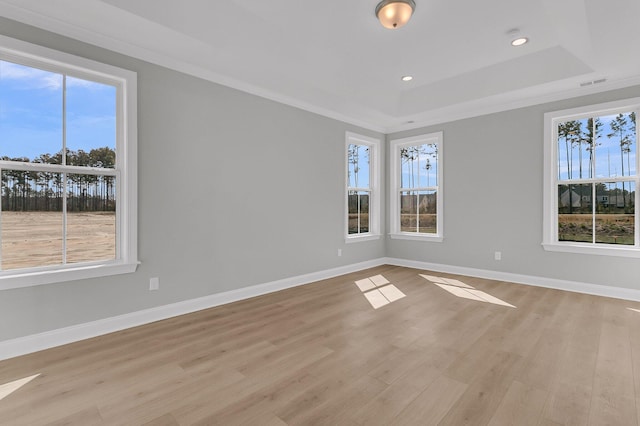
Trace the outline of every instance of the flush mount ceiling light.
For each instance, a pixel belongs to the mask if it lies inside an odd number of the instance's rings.
[[[409,81],[413,80],[413,77],[409,75],[404,75],[406,76],[401,77],[401,80],[405,82],[409,82]]]
[[[375,13],[383,26],[389,29],[396,29],[405,25],[411,17],[415,9],[415,0],[383,0],[376,6]]]
[[[511,45],[514,46],[520,46],[525,44],[528,42],[528,38],[524,37],[519,37],[511,41]]]
[[[508,31],[507,34],[510,40],[511,45],[515,47],[524,45],[524,44],[528,43],[529,39],[525,37],[520,34],[520,30],[516,28],[513,29]]]

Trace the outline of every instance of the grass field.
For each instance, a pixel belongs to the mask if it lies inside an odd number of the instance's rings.
[[[424,233],[437,233],[437,215],[428,213],[421,213],[419,216],[419,220],[420,228],[419,232]],[[417,232],[418,219],[418,215],[414,214],[406,214],[402,213],[401,216],[401,232]]]
[[[600,243],[630,245],[634,244],[634,214],[596,214],[595,228],[596,242]],[[560,241],[592,242],[593,224],[591,214],[558,214],[558,232]]]
[[[58,212],[1,212],[2,233],[1,256],[3,270],[62,264],[63,230],[62,214]],[[115,212],[95,212],[93,213],[69,213],[67,226],[68,230],[67,241],[67,263],[115,259]]]

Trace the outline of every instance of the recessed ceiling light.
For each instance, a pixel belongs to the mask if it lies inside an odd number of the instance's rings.
[[[527,37],[519,37],[511,41],[511,45],[514,46],[520,46],[525,44],[529,41]]]
[[[407,82],[413,80],[413,77],[409,75],[406,75],[401,78],[402,81]]]

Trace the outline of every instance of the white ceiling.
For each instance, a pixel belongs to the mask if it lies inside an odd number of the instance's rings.
[[[0,0],[0,15],[301,108],[386,133],[558,99],[640,84],[640,57],[636,50],[640,40],[640,0],[469,0],[462,2],[447,0],[418,0],[414,16],[406,26],[396,31],[383,28],[373,15],[377,0],[53,0]],[[518,48],[512,47],[507,32],[517,27],[531,42]],[[583,87],[579,84],[604,78],[606,82]],[[402,75],[413,75],[412,82],[401,82]]]

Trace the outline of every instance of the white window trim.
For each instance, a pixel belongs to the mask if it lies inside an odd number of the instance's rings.
[[[116,152],[121,154],[116,156],[117,191],[118,197],[116,220],[116,260],[91,262],[68,265],[59,265],[48,267],[19,269],[0,272],[0,290],[26,287],[75,280],[107,276],[134,272],[139,262],[137,256],[137,74],[134,72],[0,35],[0,59],[11,61],[26,65],[113,85],[117,87]]]
[[[375,240],[380,239],[381,195],[380,187],[381,177],[381,140],[350,132],[346,132],[344,153],[345,157],[345,181],[344,205],[343,209],[344,215],[344,227],[345,243],[351,243]],[[348,193],[349,189],[348,184],[348,149],[350,144],[362,145],[366,145],[370,147],[370,162],[369,166],[370,188],[371,194],[369,204],[369,232],[358,234],[348,234]]]
[[[599,116],[612,115],[624,112],[636,111],[636,116],[640,116],[640,98],[633,98],[623,100],[545,113],[544,118],[544,187],[543,210],[543,231],[542,246],[546,251],[611,256],[640,258],[640,211],[638,202],[640,191],[640,174],[630,180],[636,184],[635,205],[635,246],[618,246],[605,244],[558,241],[557,216],[558,212],[557,177],[558,152],[556,144],[558,123],[572,120],[581,119],[587,116]],[[638,164],[640,155],[636,154],[636,170],[638,171]],[[638,131],[636,128],[636,144],[639,140],[637,137]]]
[[[390,218],[390,238],[395,239],[399,239],[434,242],[442,242],[444,239],[444,222],[443,161],[443,131],[437,132],[393,140],[390,141],[390,187],[389,202],[390,210],[389,214]],[[438,148],[438,173],[437,210],[436,208],[437,219],[436,234],[430,234],[407,232],[400,231],[400,215],[399,211],[400,201],[400,175],[401,171],[400,162],[400,149],[406,146],[422,145],[423,144],[437,144]]]

